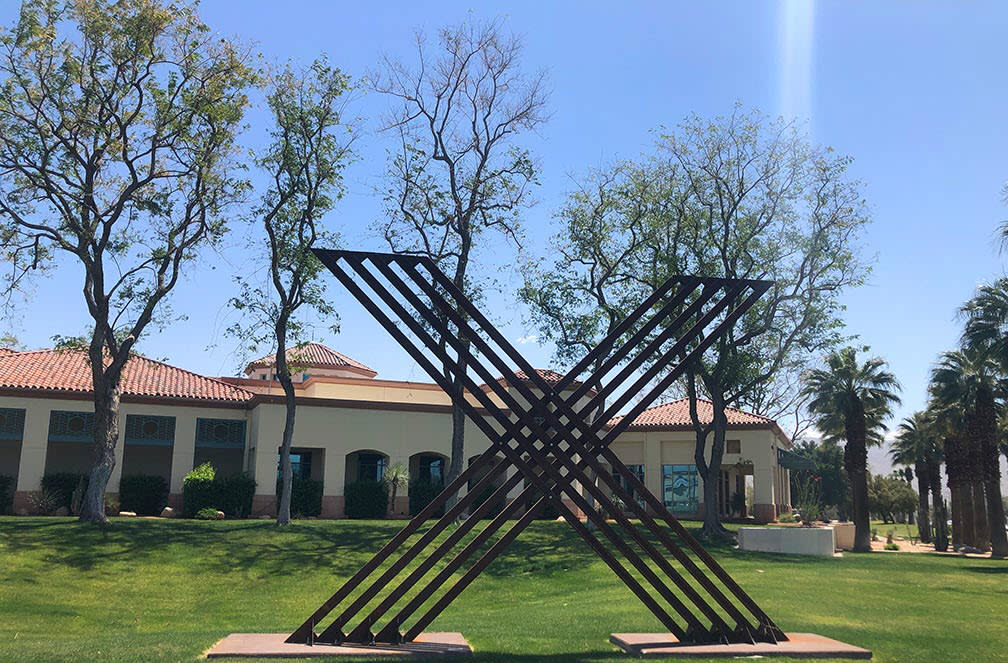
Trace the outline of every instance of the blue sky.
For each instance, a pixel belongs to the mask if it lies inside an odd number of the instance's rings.
[[[806,121],[814,140],[855,158],[851,172],[864,182],[873,219],[866,242],[878,262],[868,284],[846,296],[848,330],[888,360],[905,387],[902,416],[923,404],[928,371],[937,353],[957,343],[959,326],[954,313],[978,283],[1001,275],[1005,261],[997,254],[993,230],[1008,214],[1000,190],[1008,175],[1004,38],[1008,9],[1003,3],[852,2],[728,3],[667,2],[641,3],[559,2],[459,3],[451,2],[355,3],[203,0],[200,13],[216,31],[255,43],[269,60],[307,62],[321,51],[351,76],[360,77],[384,54],[409,57],[415,28],[433,34],[438,27],[466,19],[499,17],[526,41],[525,65],[550,73],[552,118],[528,143],[540,159],[542,184],[525,222],[532,252],[541,248],[572,177],[613,159],[635,157],[650,148],[652,128],[674,124],[687,113],[714,115],[729,112],[734,102]],[[231,274],[257,270],[237,235],[220,254],[207,254],[175,292],[172,306],[189,317],[143,343],[142,352],[206,374],[234,374],[239,362],[234,342],[222,333],[231,316],[225,302],[234,289]],[[374,192],[384,167],[388,138],[375,131],[388,102],[378,96],[362,96],[351,109],[364,119],[359,158],[347,174],[348,193],[328,220],[350,247],[382,248],[369,228],[380,217],[380,202]],[[33,297],[7,325],[28,348],[47,346],[52,335],[82,333],[88,321],[80,293],[80,269],[68,264],[39,283]],[[318,338],[393,378],[424,379],[422,373],[335,284],[331,291],[342,313],[342,333]],[[514,340],[524,335],[521,309],[506,292],[493,303],[494,314]],[[522,347],[539,364],[547,362],[550,350],[529,343]],[[17,8],[13,1],[0,8],[0,20],[9,25]]]

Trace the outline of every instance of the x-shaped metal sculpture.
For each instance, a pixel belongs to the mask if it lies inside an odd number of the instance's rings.
[[[491,442],[489,447],[290,636],[287,642],[339,644],[413,641],[536,517],[540,509],[549,502],[669,631],[682,643],[779,641],[786,638],[773,622],[611,450],[609,445],[768,289],[769,282],[682,276],[665,282],[560,380],[552,383],[543,378],[432,261],[424,257],[316,249],[319,259],[449,395],[461,384],[465,395],[454,399]],[[523,479],[527,487],[451,557],[452,551]],[[442,591],[447,581],[514,517],[518,519],[451,585]],[[455,495],[460,499],[412,543],[406,542]],[[608,513],[644,554],[646,562],[606,519]],[[606,424],[644,389],[644,395],[612,427]],[[398,583],[396,578],[434,542],[436,546]],[[340,606],[342,611],[319,633],[315,629]],[[467,517],[440,542],[436,539],[466,513]],[[496,479],[513,466],[517,471],[494,488]],[[609,546],[615,549],[639,575],[635,575],[620,562]],[[430,580],[422,581],[439,562],[445,562]],[[435,600],[417,619],[411,618],[440,592]],[[398,551],[398,557],[384,571],[379,568]],[[492,488],[492,495],[477,505],[473,502]],[[581,513],[596,528],[594,532],[579,519]],[[576,379],[591,367],[591,377],[581,382]],[[640,520],[640,526],[629,521],[624,509]],[[616,392],[640,370],[630,387]],[[414,335],[412,339],[396,322],[393,315]],[[600,380],[614,371],[616,375],[603,386]],[[350,271],[372,292],[369,296]],[[494,379],[494,370],[503,373],[503,380]],[[472,480],[476,485],[459,495]]]

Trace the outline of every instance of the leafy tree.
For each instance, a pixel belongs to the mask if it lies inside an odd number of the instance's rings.
[[[844,472],[843,451],[841,446],[831,441],[817,442],[813,440],[803,440],[795,443],[793,451],[798,454],[812,461],[816,466],[812,470],[791,470],[790,474],[791,478],[792,494],[796,493],[797,488],[810,478],[820,477],[819,483],[821,504],[824,508],[833,507],[842,518],[847,518],[847,504],[849,500],[848,482]]]
[[[853,520],[855,524],[855,551],[871,552],[871,540],[868,498],[867,445],[868,429],[873,420],[882,420],[891,413],[892,406],[900,402],[896,393],[900,388],[895,376],[886,369],[886,362],[876,356],[859,363],[856,347],[847,347],[830,353],[826,358],[826,367],[812,370],[806,376],[804,389],[810,398],[808,408],[816,416],[818,425],[825,431],[835,426],[838,421],[843,421],[844,441],[844,463],[851,486]]]
[[[902,522],[908,514],[913,512],[917,504],[918,496],[902,476],[893,476],[875,475],[869,477],[868,490],[869,511],[879,515],[883,522],[888,523]]]
[[[840,341],[840,292],[862,282],[868,270],[858,251],[858,239],[867,219],[859,184],[846,176],[849,160],[813,146],[795,124],[737,110],[730,116],[708,120],[690,116],[673,132],[661,132],[654,156],[591,173],[569,197],[559,215],[562,225],[550,244],[555,259],[530,271],[523,293],[541,337],[556,342],[558,362],[569,363],[614,327],[628,312],[672,276],[684,274],[773,280],[773,288],[692,367],[679,390],[689,396],[695,437],[695,461],[704,483],[704,503],[717,503],[717,473],[722,461],[727,427],[726,407],[739,405],[773,417],[799,409],[799,377],[813,353],[825,351]],[[717,509],[705,509],[704,535],[724,535]],[[696,405],[699,398],[709,398],[714,408],[711,422],[701,422]]]
[[[890,456],[895,464],[912,468],[917,480],[918,502],[918,527],[922,543],[931,543],[931,529],[929,511],[930,482],[928,465],[936,454],[934,439],[926,411],[917,412],[906,418],[900,423],[896,437],[889,450]]]
[[[63,258],[81,267],[84,302],[95,325],[87,338],[71,340],[87,348],[92,374],[95,411],[95,461],[81,511],[81,520],[105,523],[104,492],[115,463],[122,372],[142,334],[166,312],[166,298],[200,248],[216,242],[225,231],[230,210],[246,187],[235,175],[235,140],[247,104],[246,89],[254,76],[247,53],[212,33],[198,18],[193,4],[145,0],[24,0],[17,23],[0,36],[0,245],[8,264],[6,288],[9,293],[24,285],[27,274]]]
[[[296,413],[296,400],[291,371],[292,357],[296,365],[297,346],[305,342],[306,325],[300,314],[310,309],[322,316],[335,316],[335,310],[325,298],[325,284],[317,277],[324,268],[312,252],[313,246],[336,243],[336,234],[322,227],[321,220],[343,194],[342,174],[349,157],[352,134],[342,118],[343,100],[349,88],[349,78],[320,58],[305,72],[295,72],[289,65],[269,81],[268,103],[273,115],[272,141],[256,163],[270,181],[254,213],[264,228],[269,285],[264,286],[245,276],[236,277],[242,291],[230,304],[244,316],[228,331],[254,348],[265,342],[275,348],[275,374],[283,389],[285,398],[285,420],[280,455],[281,492],[277,512],[277,525],[290,525],[293,477],[290,456]]]
[[[939,404],[961,409],[965,426],[965,440],[968,445],[965,462],[973,487],[974,532],[976,548],[988,549],[988,540],[993,557],[1008,557],[1008,537],[1005,530],[1005,517],[1000,487],[1000,474],[998,453],[996,397],[1005,390],[999,367],[988,348],[977,343],[966,345],[960,350],[943,353],[931,376],[931,389],[933,397]]]
[[[380,229],[392,251],[426,256],[435,261],[461,291],[474,298],[480,297],[483,274],[474,268],[481,250],[492,249],[494,235],[514,244],[520,244],[519,213],[531,203],[530,188],[537,183],[537,167],[529,152],[520,146],[520,136],[536,129],[546,118],[547,93],[544,74],[526,75],[521,71],[522,43],[517,37],[507,35],[498,22],[477,25],[469,23],[440,30],[435,48],[428,49],[423,35],[417,35],[417,68],[387,59],[375,79],[374,90],[393,98],[396,104],[386,128],[397,133],[398,147],[390,159],[384,190],[387,220]],[[464,445],[463,378],[470,359],[470,340],[462,336],[455,366],[444,366],[445,377],[452,382],[452,451],[446,480],[449,484],[462,472],[466,459]],[[459,307],[454,312],[464,320],[469,316]],[[448,340],[434,336],[445,347]]]

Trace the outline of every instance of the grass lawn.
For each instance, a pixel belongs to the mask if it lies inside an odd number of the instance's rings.
[[[881,539],[885,539],[888,532],[892,531],[895,537],[899,537],[908,540],[911,536],[915,538],[919,538],[919,531],[916,524],[894,523],[885,523],[880,520],[871,520],[871,528],[876,530],[877,536]]]
[[[275,632],[293,629],[401,525],[394,522],[306,521],[280,532],[268,521],[207,522],[116,519],[108,530],[79,525],[71,519],[0,518],[0,661],[191,661],[228,632]],[[785,630],[815,632],[873,649],[877,661],[949,660],[1008,661],[1008,562],[914,554],[847,554],[839,560],[742,553],[726,547],[714,552],[731,573]],[[564,523],[540,522],[521,536],[505,557],[498,560],[434,624],[431,630],[463,631],[476,650],[474,660],[513,663],[630,660],[606,642],[610,631],[659,631],[659,624]]]

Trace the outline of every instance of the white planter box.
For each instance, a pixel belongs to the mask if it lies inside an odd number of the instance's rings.
[[[739,528],[738,538],[740,549],[763,552],[833,557],[835,549],[834,529],[828,528],[785,527],[787,528]]]
[[[834,531],[836,547],[841,550],[853,550],[855,534],[855,527],[853,522],[839,522],[835,521],[830,524]]]

